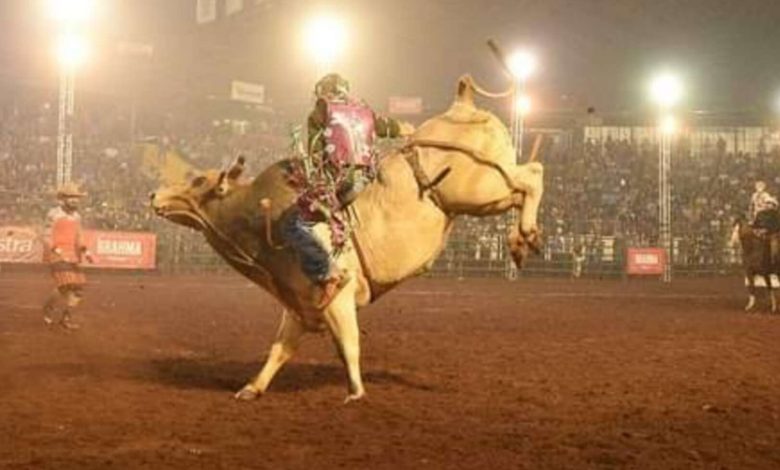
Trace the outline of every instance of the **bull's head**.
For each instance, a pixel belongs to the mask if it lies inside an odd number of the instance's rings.
[[[158,189],[150,195],[151,205],[156,214],[178,224],[202,231],[207,225],[204,220],[204,214],[208,213],[210,207],[231,193],[237,185],[237,180],[243,171],[245,160],[244,156],[239,156],[227,170],[209,170],[195,177],[188,183]]]

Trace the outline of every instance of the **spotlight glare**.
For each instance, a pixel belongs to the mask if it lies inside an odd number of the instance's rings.
[[[48,0],[48,6],[50,15],[55,21],[66,24],[73,24],[84,23],[92,19],[95,9],[95,0]]]
[[[73,34],[67,34],[59,37],[56,49],[56,53],[58,60],[63,67],[72,69],[81,65],[85,62],[89,52],[87,44],[83,37]]]
[[[662,117],[659,123],[659,127],[662,133],[666,135],[671,135],[676,133],[678,129],[678,123],[674,116],[668,115],[663,117]]]
[[[532,102],[531,98],[527,95],[521,95],[517,97],[516,105],[518,110],[520,114],[525,115],[529,114],[532,109]]]
[[[333,16],[326,15],[312,18],[307,24],[304,31],[304,39],[306,47],[318,63],[330,65],[342,55],[347,45],[347,34],[344,22]]]
[[[525,81],[534,73],[537,67],[536,57],[527,51],[517,51],[510,56],[507,60],[507,64],[511,72],[516,79],[520,81]]]
[[[651,98],[655,103],[663,108],[670,108],[676,105],[681,99],[683,95],[683,87],[682,83],[678,77],[670,73],[665,73],[657,76],[651,83],[650,90]]]

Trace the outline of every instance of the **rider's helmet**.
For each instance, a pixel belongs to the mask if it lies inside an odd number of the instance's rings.
[[[318,81],[315,87],[315,94],[317,98],[326,99],[343,99],[348,96],[350,89],[349,82],[340,75],[336,73],[332,73],[327,75],[326,75]]]
[[[756,192],[762,192],[766,190],[766,184],[764,181],[760,180],[759,180],[755,182],[755,188]]]

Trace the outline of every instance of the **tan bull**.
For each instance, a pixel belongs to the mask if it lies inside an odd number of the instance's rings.
[[[493,114],[477,108],[472,100],[475,86],[469,76],[459,80],[455,101],[448,111],[427,121],[418,129],[404,148],[392,151],[381,160],[378,179],[360,195],[350,208],[354,229],[353,237],[335,262],[348,273],[349,281],[328,306],[316,308],[321,293],[301,271],[295,253],[278,235],[281,221],[291,209],[297,192],[288,185],[289,160],[271,165],[249,184],[239,184],[243,158],[225,172],[211,171],[182,187],[163,188],[152,196],[152,205],[157,214],[174,222],[200,230],[209,243],[234,268],[272,294],[285,306],[278,332],[261,372],[235,395],[240,399],[251,399],[264,392],[280,367],[293,356],[304,334],[328,327],[349,375],[348,400],[360,399],[365,393],[360,370],[360,342],[357,309],[370,303],[403,280],[427,270],[439,254],[458,215],[487,216],[516,208],[520,210],[520,224],[510,232],[510,249],[518,266],[538,242],[537,213],[543,190],[543,167],[537,161],[518,166],[506,127]],[[327,226],[323,224],[315,228],[325,244],[330,239]]]

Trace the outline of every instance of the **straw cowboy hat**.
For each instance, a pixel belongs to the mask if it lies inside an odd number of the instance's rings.
[[[57,190],[57,198],[74,197],[85,197],[87,194],[81,191],[79,185],[73,182],[67,182]]]

